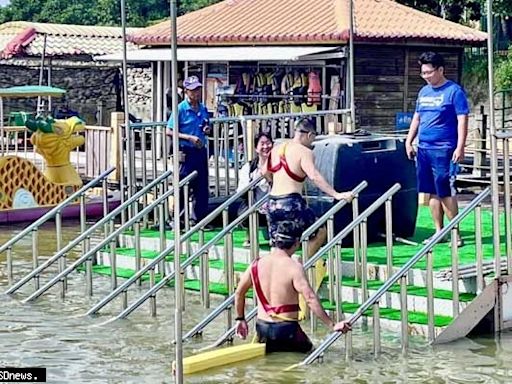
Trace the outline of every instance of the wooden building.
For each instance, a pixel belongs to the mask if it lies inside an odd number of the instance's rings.
[[[342,108],[350,105],[348,88],[350,84],[348,69],[350,25],[349,0],[227,0],[179,17],[177,22],[178,58],[185,75],[195,72],[207,81],[210,67],[217,72],[220,64],[227,64],[226,77],[229,84],[235,81],[229,67],[244,66],[262,66],[270,63],[287,69],[303,63],[303,68],[318,67],[321,74],[323,95],[328,102],[321,102],[321,108]],[[485,33],[416,10],[389,0],[354,0],[354,10],[355,103],[357,127],[365,129],[394,129],[413,111],[416,95],[423,82],[419,75],[417,59],[421,51],[434,50],[443,54],[447,62],[446,71],[450,79],[460,82],[464,46],[484,46],[487,37]],[[165,91],[170,85],[170,22],[166,21],[146,28],[130,35],[130,40],[143,49],[129,54],[129,61],[152,61],[154,73],[154,91],[155,119],[163,118],[163,105],[159,105]],[[335,74],[339,76],[341,88],[337,102],[332,103],[332,79]],[[285,50],[291,53],[287,56],[283,54]],[[268,58],[268,50],[274,50]]]

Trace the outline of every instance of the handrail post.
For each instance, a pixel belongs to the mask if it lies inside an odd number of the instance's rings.
[[[393,232],[392,209],[392,197],[391,197],[385,201],[385,222],[386,256],[386,265],[387,279],[393,274]],[[386,298],[386,302],[389,307],[391,304],[391,295],[387,293]]]
[[[149,305],[150,307],[150,316],[152,317],[156,317],[157,311],[156,295],[151,295],[149,299],[150,301]],[[153,267],[149,272],[149,281],[150,289],[154,287],[155,285],[155,270]],[[127,308],[125,307],[124,306],[123,310]]]
[[[214,185],[214,193],[216,197],[220,196],[220,184],[219,159],[219,124],[213,124],[213,139],[214,143],[213,147],[214,149],[214,174],[215,178]]]
[[[134,237],[135,259],[135,269],[137,273],[141,268],[141,237],[140,222],[136,221],[134,224],[133,228],[134,232]],[[142,282],[142,279],[138,279],[137,281],[137,285],[141,286]]]
[[[183,197],[184,219],[184,231],[185,233],[189,231],[190,229],[190,200],[189,185],[185,184],[183,188]],[[191,253],[191,249],[190,238],[185,239],[185,253],[186,253],[188,257]]]
[[[209,279],[209,255],[208,250],[201,255],[199,260],[200,266],[200,278],[201,282],[200,287],[200,292],[203,305],[204,308],[210,308]],[[204,229],[202,227],[199,231],[199,243],[198,245],[200,249],[205,243]]]
[[[359,259],[360,253],[360,227],[359,225],[354,228],[353,233],[353,238],[354,260],[354,278],[356,282],[359,281],[359,277],[361,272],[360,269],[360,263]],[[359,209],[358,198],[356,195],[352,201],[352,209],[353,215],[352,219],[355,220],[359,215]]]
[[[504,185],[505,225],[506,256],[507,260],[507,274],[512,274],[512,253],[511,222],[511,195],[510,178],[510,157],[509,138],[506,136],[503,140],[503,162],[504,172],[503,181]],[[505,95],[503,95],[503,100],[505,99]]]
[[[225,236],[224,241],[224,265],[225,283],[228,293],[228,295],[232,293],[233,287],[232,287],[234,278],[233,273],[233,260],[232,262],[233,254],[233,248],[232,235],[229,231]],[[229,224],[229,213],[228,209],[224,209],[222,213],[223,224],[223,228],[227,228]],[[232,313],[229,309],[226,313],[226,328],[230,329],[232,325]],[[228,161],[227,159],[224,160]]]
[[[159,251],[162,252],[166,249],[166,245],[167,243],[166,239],[165,224],[166,226],[165,217],[165,205],[163,201],[158,205],[159,218],[158,223],[159,221]],[[164,260],[159,264],[158,268],[160,276],[163,277],[165,276],[165,269]]]
[[[39,250],[38,241],[38,229],[36,228],[32,230],[32,246],[33,266],[34,271],[38,266],[38,254]],[[40,275],[38,274],[34,276],[34,286],[35,290],[39,290]]]
[[[431,344],[435,339],[435,335],[434,312],[435,308],[434,305],[433,268],[433,255],[432,251],[428,251],[426,255],[426,277],[427,299],[427,312],[428,334],[428,339]]]
[[[304,265],[308,261],[309,255],[309,239],[306,239],[302,241],[301,251],[302,249],[302,264]],[[303,312],[304,319],[308,319],[308,318],[310,314],[309,307],[306,306],[303,310],[304,314]],[[312,274],[312,270],[310,269],[306,272],[307,276],[310,283],[311,285]],[[313,332],[313,327],[311,324],[311,326]]]
[[[114,291],[117,287],[117,246],[116,241],[117,240],[113,239],[110,243],[110,255],[111,277],[111,290]],[[110,228],[111,232],[114,232],[115,224],[114,220],[112,218],[110,221]]]
[[[336,272],[335,273],[335,285],[336,283],[335,295],[336,317],[337,321],[341,321],[344,317],[343,310],[343,295],[342,291],[343,287],[343,274],[342,267],[343,269],[342,256],[342,252],[341,241],[335,244],[335,256],[336,254],[335,261],[336,266],[335,268]]]
[[[8,247],[6,251],[7,273],[9,286],[13,284],[13,262],[12,251],[12,247]]]
[[[380,355],[381,351],[381,338],[380,315],[380,310],[379,303],[378,301],[373,304],[373,335],[374,341],[373,348],[374,356],[377,357]]]
[[[408,308],[407,301],[407,281],[406,276],[400,276],[400,301],[401,323],[401,344],[402,354],[406,355],[408,348]]]
[[[476,267],[477,277],[476,275],[477,283],[477,293],[481,293],[485,287],[485,282],[483,274],[483,252],[482,229],[482,220],[481,203],[475,209],[475,245],[476,263]]]
[[[62,247],[62,216],[61,211],[58,211],[55,216],[56,239],[56,252],[60,251]],[[63,278],[61,288],[61,298],[65,298],[66,286],[66,282]],[[64,258],[60,258],[58,267],[59,273],[65,269]]]
[[[108,193],[108,187],[106,178],[105,177],[102,181],[102,195],[103,213],[103,217],[107,216],[109,212]],[[107,223],[105,223],[104,228],[104,237],[108,237],[108,227]]]
[[[334,260],[340,256],[336,254],[332,248],[328,252],[328,269],[329,281],[328,285],[329,297],[329,303],[335,303],[335,294],[334,290],[335,278],[335,265]],[[332,240],[334,236],[334,219],[332,215],[327,221],[327,240],[328,242]],[[340,280],[337,284],[342,282]]]
[[[455,318],[459,313],[459,277],[458,254],[458,235],[459,237],[458,229],[458,225],[451,230],[451,247],[452,281],[452,289],[453,297],[452,295],[453,311],[453,317]]]

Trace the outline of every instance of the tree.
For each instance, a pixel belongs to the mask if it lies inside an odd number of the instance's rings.
[[[86,1],[66,0],[12,0],[7,7],[0,7],[0,23],[15,20],[22,20],[39,22],[73,24],[88,25],[104,25],[121,26],[120,0],[90,0]],[[134,27],[146,26],[154,20],[161,20],[169,17],[169,0],[126,0],[127,25]],[[178,0],[178,14],[183,14],[215,3],[222,0]]]

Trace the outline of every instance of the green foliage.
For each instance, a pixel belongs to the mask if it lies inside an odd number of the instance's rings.
[[[120,0],[89,0],[85,1],[69,0],[12,0],[7,7],[0,7],[0,23],[15,20],[22,20],[38,22],[90,25],[105,25],[120,26],[121,22]],[[169,0],[126,0],[126,14],[128,26],[137,27],[147,26],[154,20],[168,19],[170,10]],[[222,0],[178,0],[178,14],[182,14],[208,6]]]
[[[475,106],[486,101],[488,97],[488,74],[487,55],[471,55],[467,54],[464,58],[462,76],[462,82],[471,105]]]
[[[512,45],[509,49],[507,57],[499,61],[496,66],[495,71],[495,80],[496,84],[495,85],[497,90],[508,90],[512,89]]]

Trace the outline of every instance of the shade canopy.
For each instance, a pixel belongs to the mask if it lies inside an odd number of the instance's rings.
[[[66,90],[59,88],[48,86],[42,86],[28,85],[26,86],[17,86],[6,88],[0,88],[0,97],[12,98],[17,97],[33,97],[44,96],[59,97],[65,94]]]

